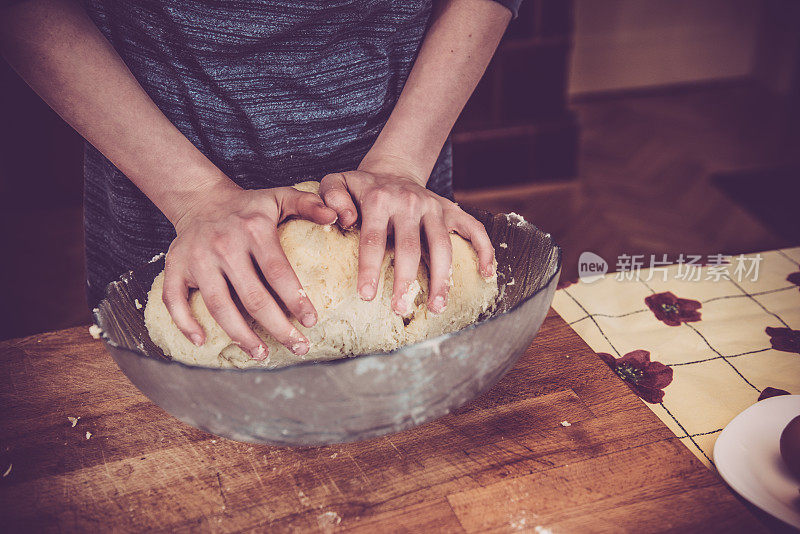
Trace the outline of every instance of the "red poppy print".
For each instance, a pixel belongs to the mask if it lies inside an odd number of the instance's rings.
[[[670,326],[679,326],[684,322],[695,322],[701,320],[701,314],[698,310],[703,306],[699,301],[679,298],[670,292],[655,293],[645,298],[645,302],[648,307],[654,314],[658,320]]]
[[[673,369],[659,362],[650,361],[650,352],[643,350],[636,350],[617,358],[607,353],[598,353],[599,357],[641,398],[647,402],[655,404],[662,402],[664,395],[663,389],[673,381]]]
[[[800,354],[800,331],[787,328],[780,328],[766,327],[766,334],[770,336],[770,341],[773,349],[785,352],[792,352]]]

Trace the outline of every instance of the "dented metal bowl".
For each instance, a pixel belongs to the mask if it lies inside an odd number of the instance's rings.
[[[278,369],[214,369],[191,366],[168,359],[150,340],[144,324],[143,309],[136,306],[137,299],[143,306],[154,277],[163,269],[163,258],[133,271],[108,286],[105,298],[94,311],[96,323],[102,328],[105,345],[123,373],[152,401],[185,423],[223,437],[245,442],[308,446],[362,440],[407,429],[439,417],[470,401],[498,381],[515,363],[534,338],[550,306],[560,272],[561,250],[549,235],[514,215],[494,215],[469,209],[486,227],[496,249],[501,296],[497,309],[490,317],[459,331],[387,352],[317,363],[303,363]]]

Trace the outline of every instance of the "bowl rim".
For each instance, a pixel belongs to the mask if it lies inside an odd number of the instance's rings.
[[[440,343],[462,332],[474,329],[504,317],[519,310],[522,306],[548,288],[560,274],[562,265],[563,253],[561,246],[557,244],[550,233],[542,231],[539,227],[527,221],[523,221],[524,224],[549,237],[551,244],[557,255],[556,268],[544,284],[531,294],[507,310],[471,324],[461,329],[399,347],[389,352],[372,352],[353,356],[320,361],[303,361],[280,367],[272,368],[257,367],[243,368],[218,368],[187,364],[171,358],[167,360],[153,357],[138,350],[122,346],[111,339],[103,328],[100,334],[101,338],[105,344],[116,350],[130,353],[140,358],[153,361],[163,365],[171,365],[186,368],[188,372],[201,371],[235,373],[277,373],[293,369],[309,366],[333,366],[362,359],[371,358],[387,357],[420,345],[430,343]],[[94,324],[99,325],[100,302],[92,311]],[[107,301],[112,286],[119,281],[112,281],[106,286],[105,295],[101,302]]]

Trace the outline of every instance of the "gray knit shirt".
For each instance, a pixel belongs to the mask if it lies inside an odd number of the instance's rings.
[[[397,101],[415,59],[430,18],[431,0],[248,0],[214,1],[168,0],[151,1],[88,0],[83,3],[93,21],[118,52],[140,84],[169,120],[207,157],[241,187],[252,189],[289,185],[305,180],[318,180],[328,173],[355,169],[377,137]],[[104,295],[105,286],[126,271],[144,263],[167,248],[176,235],[172,226],[149,199],[97,150],[87,143],[85,149],[85,231],[88,303],[93,308]],[[442,196],[452,197],[450,143],[445,144],[427,186]],[[516,14],[520,0],[497,0]]]

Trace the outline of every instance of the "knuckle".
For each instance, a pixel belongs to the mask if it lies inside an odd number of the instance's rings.
[[[218,292],[207,292],[207,294],[203,295],[203,300],[207,308],[213,315],[222,311],[226,308],[226,300],[222,294]]]
[[[251,215],[243,220],[242,225],[245,231],[252,236],[257,236],[263,233],[266,227],[268,226],[266,218],[260,215]]]
[[[362,234],[361,240],[362,246],[372,248],[378,248],[384,246],[384,237],[382,233],[376,230],[367,231]]]
[[[413,252],[417,251],[420,247],[419,240],[415,237],[410,235],[406,235],[399,239],[397,244],[397,248],[405,252]]]
[[[436,238],[433,242],[433,246],[435,250],[440,251],[444,251],[448,259],[452,256],[452,243],[449,237],[449,234],[445,234]]]
[[[232,244],[230,238],[224,234],[218,233],[211,236],[210,243],[211,250],[220,257],[225,257],[232,253]],[[195,251],[196,256],[200,251]]]
[[[391,202],[391,193],[384,189],[379,188],[373,190],[368,194],[366,199],[369,203],[381,208],[388,206]]]
[[[264,268],[264,274],[267,279],[279,279],[284,278],[290,274],[291,268],[288,264],[282,261],[272,260],[267,262]]]
[[[256,313],[266,308],[270,303],[271,298],[267,292],[263,287],[258,287],[254,286],[246,289],[240,297],[246,309],[252,313]]]

